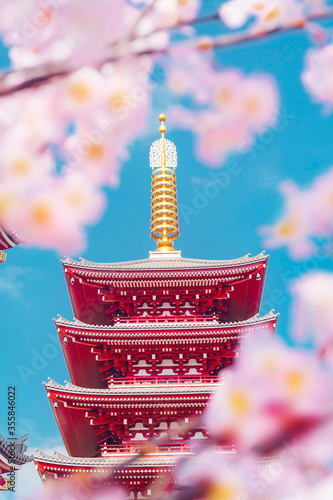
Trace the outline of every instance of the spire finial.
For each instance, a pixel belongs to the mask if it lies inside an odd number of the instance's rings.
[[[173,247],[173,242],[179,235],[178,211],[175,169],[177,165],[177,155],[175,145],[164,137],[167,130],[165,124],[167,119],[165,114],[160,114],[159,117],[160,124],[159,131],[163,137],[153,143],[150,150],[150,163],[152,170],[152,186],[151,237],[157,241],[157,250],[149,253],[151,257],[167,254],[174,257],[180,256],[180,252],[175,251]]]
[[[166,125],[165,127],[165,123],[167,120],[166,115],[164,114],[160,114],[159,117],[159,121],[161,122],[161,126],[159,127],[159,131],[162,135],[162,137],[163,137],[167,130]]]

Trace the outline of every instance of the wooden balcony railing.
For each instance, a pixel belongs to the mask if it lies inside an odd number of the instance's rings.
[[[125,385],[150,385],[165,384],[163,385],[172,384],[207,384],[211,383],[213,384],[218,382],[223,383],[223,375],[220,374],[219,376],[212,376],[190,375],[177,376],[169,375],[152,376],[140,377],[133,377],[119,378],[113,377],[108,380],[108,387],[110,388],[114,386]]]
[[[132,453],[134,454],[140,452],[141,449],[146,447],[149,441],[139,441],[136,443],[132,443],[117,445],[101,445],[101,452],[102,456],[118,454],[123,453]],[[185,453],[192,453],[192,447],[194,443],[197,447],[198,443],[198,439],[192,444],[190,441],[170,443],[161,445],[157,447],[150,455],[156,455],[164,453],[176,454]],[[235,446],[232,444],[225,444],[214,447],[216,450],[222,453],[231,454],[235,454],[236,452]]]
[[[122,324],[122,325],[127,323],[129,325],[145,323],[160,324],[166,323],[169,324],[176,323],[180,323],[189,324],[199,322],[215,322],[217,325],[219,322],[219,316],[215,314],[213,315],[204,315],[197,314],[193,315],[176,315],[164,316],[160,315],[144,316],[139,316],[121,317],[117,316],[112,318],[112,325]]]

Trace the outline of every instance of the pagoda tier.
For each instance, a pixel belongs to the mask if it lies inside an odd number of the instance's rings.
[[[155,258],[115,264],[98,264],[81,259],[80,263],[68,258],[62,262],[75,317],[79,320],[89,324],[98,325],[115,324],[119,322],[161,321],[170,322],[182,319],[195,322],[216,319],[221,322],[244,321],[258,313],[265,279],[268,256],[264,252],[252,258],[248,255],[240,259],[225,261],[209,261],[183,258],[179,256]]]
[[[85,476],[93,475],[92,481],[96,484],[96,476],[101,476],[103,484],[110,485],[118,485],[124,488],[128,493],[132,491],[133,496],[150,494],[149,488],[153,482],[163,481],[163,476],[171,472],[179,456],[179,450],[175,449],[175,451],[172,446],[167,448],[136,459],[134,463],[114,471],[114,469],[133,458],[136,453],[125,451],[121,453],[114,453],[110,454],[106,457],[92,458],[85,458],[69,457],[56,452],[51,456],[37,449],[35,456],[35,466],[42,480],[50,481],[55,479]],[[237,452],[231,447],[220,447],[219,453],[226,455],[233,455]],[[191,451],[188,449],[182,451],[182,456],[191,456]],[[172,488],[175,483],[172,481],[168,488]],[[89,484],[89,476],[86,483]]]
[[[78,387],[66,382],[65,386],[56,383],[50,379],[45,385],[50,404],[67,449],[71,456],[80,456],[93,457],[101,453],[100,445],[108,443],[115,444],[155,437],[168,430],[171,426],[174,430],[178,426],[177,421],[183,421],[193,415],[200,415],[207,404],[212,394],[218,386],[215,378],[210,378],[208,382],[204,380],[196,380],[179,383],[158,384],[150,383],[136,385],[130,384],[116,384],[110,389],[90,389]],[[202,432],[198,429],[193,431],[192,436],[203,438]]]
[[[261,332],[274,334],[278,315],[272,312],[261,318],[257,315],[245,321],[220,324],[217,320],[203,322],[187,323],[183,320],[171,324],[159,323],[118,323],[113,326],[91,326],[77,320],[70,322],[59,316],[55,323],[64,355],[72,382],[78,386],[96,388],[107,388],[113,377],[137,377],[156,377],[170,379],[171,376],[197,375],[206,376],[214,375],[222,368],[228,366],[238,354],[239,343],[249,336]]]

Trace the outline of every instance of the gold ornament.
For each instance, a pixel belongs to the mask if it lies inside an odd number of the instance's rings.
[[[152,170],[152,189],[151,212],[151,237],[157,241],[157,250],[151,254],[171,254],[180,255],[173,249],[173,242],[179,235],[178,205],[177,200],[177,192],[175,170],[177,162],[177,157],[175,145],[172,142],[165,139],[166,128],[165,123],[167,119],[164,114],[160,114],[159,119],[161,123],[159,130],[162,136],[160,140],[154,142],[150,151],[150,162]]]

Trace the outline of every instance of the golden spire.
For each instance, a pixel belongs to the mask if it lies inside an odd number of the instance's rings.
[[[173,247],[173,242],[179,235],[178,207],[177,200],[177,192],[175,170],[177,163],[177,155],[175,145],[170,141],[165,139],[166,128],[165,124],[166,116],[162,113],[159,117],[161,138],[153,143],[150,150],[150,165],[152,169],[152,191],[151,214],[151,237],[157,241],[157,250],[149,253],[151,257],[166,254],[170,256],[179,256],[181,252],[176,252]]]

